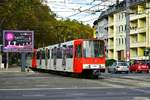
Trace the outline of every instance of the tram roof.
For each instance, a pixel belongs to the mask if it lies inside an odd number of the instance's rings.
[[[98,39],[92,38],[94,39],[77,39],[69,41],[68,41],[61,43],[51,45],[39,48],[38,49],[48,48],[61,47],[64,45],[73,45],[74,41],[85,41],[96,40],[100,40],[104,41],[102,39]]]

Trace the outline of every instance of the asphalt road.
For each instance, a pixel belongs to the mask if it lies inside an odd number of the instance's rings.
[[[141,89],[135,88],[137,89],[133,88],[128,89],[124,88],[100,88],[94,89],[89,88],[81,89],[54,89],[48,88],[46,89],[31,89],[13,90],[0,90],[0,100],[150,100],[150,88],[139,88]]]
[[[137,74],[110,74],[106,73],[101,76],[100,75],[100,79],[84,79],[68,77],[61,76],[48,73],[30,72],[22,72],[24,73],[18,72],[0,72],[0,100],[150,100],[150,74],[141,73]]]

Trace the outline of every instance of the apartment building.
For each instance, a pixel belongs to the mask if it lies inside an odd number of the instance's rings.
[[[107,58],[110,59],[122,60],[126,60],[126,17],[126,5],[125,0],[117,4],[115,4],[109,7],[106,11],[102,12],[99,18],[99,19],[94,22],[94,25],[97,25],[97,38],[101,38],[105,37],[105,38],[107,45],[106,44],[107,52]],[[149,58],[144,56],[144,51],[146,48],[150,48],[150,1],[148,0],[130,0],[130,12],[128,13],[130,17],[130,59],[147,59]],[[106,23],[108,24],[104,24],[104,22]],[[107,39],[106,37],[107,35]]]

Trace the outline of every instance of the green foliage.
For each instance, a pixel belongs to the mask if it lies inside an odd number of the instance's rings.
[[[0,22],[1,38],[2,36],[2,30],[33,30],[35,34],[35,48],[45,46],[56,43],[70,40],[80,38],[91,38],[92,36],[92,31],[93,31],[91,27],[75,20],[68,20],[70,19],[64,20],[56,20],[55,15],[48,6],[43,3],[44,0],[3,0],[3,2],[0,2]],[[0,42],[2,43],[2,38]]]
[[[106,62],[106,67],[110,66],[117,60],[111,59],[107,59]]]

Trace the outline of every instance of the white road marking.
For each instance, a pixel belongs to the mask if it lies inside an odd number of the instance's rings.
[[[66,96],[84,96],[88,95],[88,93],[67,93]]]
[[[26,90],[30,91],[35,90],[65,90],[74,89],[72,90],[81,89],[102,89],[113,88],[111,87],[72,87],[70,88],[23,88],[9,89],[0,89],[0,91],[8,91],[8,90],[12,91],[21,90]]]
[[[42,85],[36,85],[36,87],[48,87],[50,85],[46,85],[42,84],[44,85],[40,84]]]
[[[134,97],[133,100],[150,100],[150,98],[146,97]]]
[[[146,93],[150,94],[150,90],[146,90],[134,88],[130,89],[136,91]]]
[[[47,95],[41,94],[33,94],[27,95],[29,94],[24,94],[21,96],[28,97],[42,97]]]

